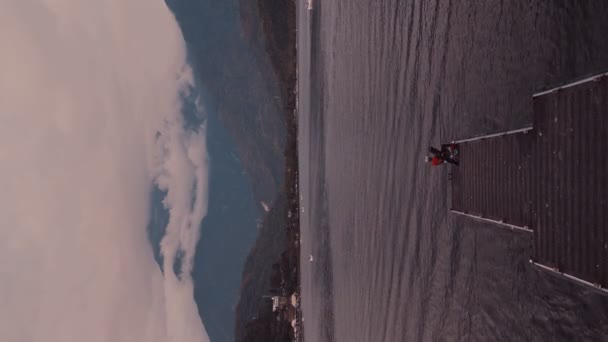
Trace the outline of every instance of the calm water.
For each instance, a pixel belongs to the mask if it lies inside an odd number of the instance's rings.
[[[302,204],[302,286],[306,341],[406,341],[469,340],[473,341],[568,340],[608,341],[608,298],[533,269],[527,262],[531,252],[531,236],[448,215],[447,169],[430,169],[421,161],[428,145],[452,139],[522,127],[531,122],[531,95],[534,91],[608,68],[608,1],[483,1],[315,0],[315,11],[307,12],[303,1],[298,15],[300,148]],[[308,262],[308,254],[314,255],[314,262]]]

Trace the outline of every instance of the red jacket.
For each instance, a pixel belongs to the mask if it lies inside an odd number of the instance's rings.
[[[435,166],[442,165],[440,164],[444,163],[444,160],[435,156],[432,159],[432,165]]]

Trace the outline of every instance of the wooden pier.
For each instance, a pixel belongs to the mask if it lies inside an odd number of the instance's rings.
[[[608,294],[608,74],[601,74],[533,95],[534,114],[532,127],[459,141],[460,166],[451,168],[452,199],[451,208],[453,213],[491,222],[503,227],[533,233],[534,250],[531,262],[542,269],[592,287]]]

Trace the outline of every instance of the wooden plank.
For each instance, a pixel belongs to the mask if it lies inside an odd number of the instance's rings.
[[[608,73],[595,76],[544,92],[533,95],[534,116],[533,126],[517,130],[460,140],[461,164],[453,174],[453,212],[510,228],[529,232],[533,230],[534,244],[534,264],[543,269],[562,275],[566,278],[605,291],[608,286],[608,159],[605,155],[608,148]]]

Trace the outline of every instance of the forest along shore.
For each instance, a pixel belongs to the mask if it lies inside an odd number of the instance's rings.
[[[285,125],[284,174],[279,191],[265,216],[258,226],[258,237],[246,261],[242,276],[240,296],[236,310],[235,341],[299,341],[303,340],[300,304],[300,243],[297,129],[296,96],[297,71],[296,50],[296,1],[272,0],[258,0],[254,2],[241,0],[241,17],[246,35],[255,39],[261,35],[264,40],[264,49],[258,52],[269,55],[274,76],[278,82],[280,97]],[[255,10],[261,19],[258,26],[249,16]]]

